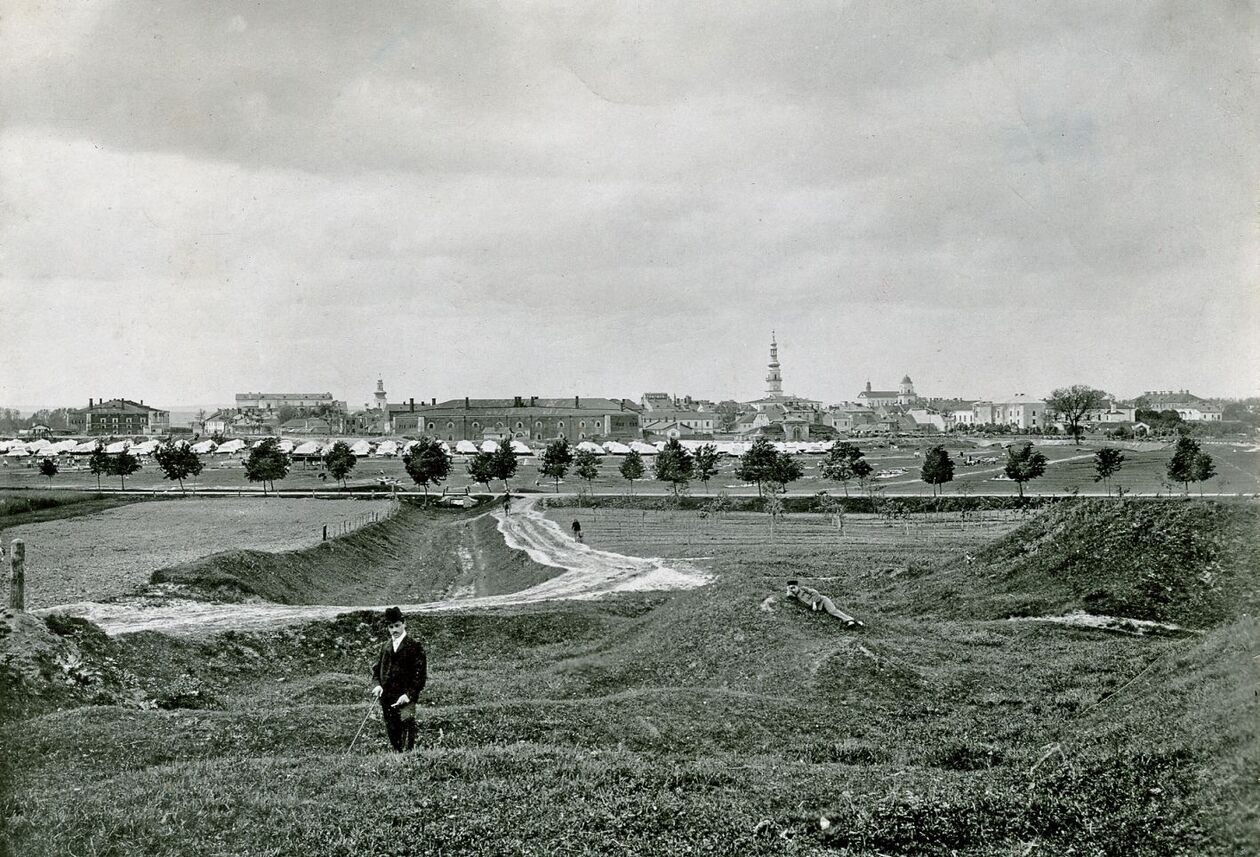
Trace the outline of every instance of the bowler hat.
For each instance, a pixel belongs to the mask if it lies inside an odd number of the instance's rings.
[[[394,606],[392,607],[388,607],[384,612],[384,619],[387,624],[390,624],[403,621],[403,615],[399,607]]]

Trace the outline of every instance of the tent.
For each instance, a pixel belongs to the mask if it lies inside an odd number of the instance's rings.
[[[27,450],[25,444],[18,443],[10,448],[5,457],[19,458],[26,457],[30,454]]]
[[[53,445],[51,441],[41,438],[28,443],[26,447],[27,451],[33,453],[37,453]]]
[[[108,454],[118,454],[124,452],[130,447],[131,443],[132,442],[124,440],[113,443],[106,446],[104,451]]]
[[[630,444],[630,449],[643,455],[654,455],[658,453],[658,449],[654,446],[641,441],[635,441]]]
[[[593,453],[597,455],[604,455],[606,452],[604,448],[597,444],[591,441],[582,441],[575,446],[578,451],[584,451]]]
[[[218,454],[229,454],[239,452],[245,448],[245,444],[243,440],[236,439],[225,442],[214,451]]]
[[[511,449],[514,455],[523,455],[527,456],[533,454],[533,452],[529,446],[520,441],[514,440],[511,443]]]
[[[192,452],[196,454],[205,454],[214,452],[217,445],[214,440],[204,440],[192,446]]]
[[[55,458],[59,455],[59,450],[55,448],[55,446],[51,444],[34,453],[38,458]]]
[[[90,454],[94,452],[99,442],[95,440],[88,440],[77,444],[72,451],[75,454]]]
[[[616,455],[625,455],[631,453],[631,447],[615,441],[609,441],[604,444],[604,449],[607,454]]]
[[[361,440],[354,443],[350,448],[351,453],[358,457],[363,457],[370,456],[372,452],[372,444],[366,440]]]
[[[456,448],[456,452],[462,454],[474,454],[478,452],[477,446],[472,441],[466,440],[457,441]]]
[[[159,444],[156,440],[149,440],[131,447],[129,451],[135,455],[151,455]]]
[[[498,441],[486,439],[480,446],[480,452],[493,453],[499,451],[500,445]]]
[[[297,456],[315,456],[320,454],[320,445],[314,441],[306,441],[292,450],[292,455]]]
[[[380,443],[375,450],[376,457],[391,457],[397,455],[398,451],[398,445],[396,442],[387,440]]]

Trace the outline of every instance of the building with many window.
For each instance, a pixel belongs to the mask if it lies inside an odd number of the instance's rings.
[[[236,410],[242,412],[265,412],[278,411],[282,408],[292,408],[311,409],[326,408],[342,412],[346,412],[346,402],[333,399],[332,393],[279,393],[247,392],[235,394]]]
[[[446,441],[498,439],[508,438],[525,441],[545,441],[562,438],[575,442],[591,439],[610,440],[632,440],[641,437],[639,409],[632,401],[601,398],[583,398],[561,399],[517,396],[511,399],[455,399],[433,404],[416,406],[414,411],[395,412],[392,416],[394,433],[432,436]]]
[[[119,399],[97,401],[91,398],[87,408],[71,412],[69,416],[70,427],[74,433],[90,435],[158,435],[168,433],[170,428],[170,412],[150,407],[141,402]]]

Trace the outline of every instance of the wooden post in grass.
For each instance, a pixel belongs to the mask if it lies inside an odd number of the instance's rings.
[[[10,544],[9,556],[10,560],[10,577],[9,608],[19,612],[24,611],[24,583],[25,561],[25,547],[22,539],[14,539]]]

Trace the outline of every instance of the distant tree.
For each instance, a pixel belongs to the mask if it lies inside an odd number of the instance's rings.
[[[771,519],[771,537],[774,538],[775,534],[777,519],[786,513],[786,506],[781,496],[777,492],[772,491],[769,496],[764,498],[763,507]]]
[[[841,535],[844,536],[845,512],[844,504],[839,499],[832,496],[826,490],[816,493],[816,503],[821,512],[830,518]]]
[[[266,438],[252,448],[245,462],[245,476],[249,482],[261,482],[266,495],[268,482],[274,492],[274,483],[276,479],[284,479],[291,466],[291,458],[287,453],[280,449],[276,438]]]
[[[784,493],[792,482],[799,480],[803,475],[803,468],[799,461],[792,455],[786,452],[780,453],[776,452],[775,459],[770,471],[767,483],[773,486],[775,493]]]
[[[848,496],[847,483],[852,480],[864,480],[872,471],[871,465],[865,461],[862,451],[854,444],[843,441],[837,441],[829,448],[828,453],[821,466],[821,471],[826,479],[841,482],[846,496]]]
[[[1121,450],[1109,447],[1102,447],[1094,454],[1095,482],[1103,481],[1108,496],[1110,496],[1110,480],[1122,467],[1125,457]]]
[[[739,404],[732,400],[725,400],[718,403],[716,407],[716,412],[719,418],[720,430],[724,432],[728,432],[733,431],[738,419],[741,408]]]
[[[762,496],[762,487],[763,483],[770,481],[777,461],[778,455],[772,444],[765,437],[759,437],[751,444],[749,448],[740,458],[735,471],[736,478],[743,482],[751,482],[757,485],[759,498]]]
[[[693,456],[693,477],[703,482],[706,494],[708,491],[708,481],[719,472],[719,466],[720,456],[715,445],[710,443],[701,445],[695,452]]]
[[[492,453],[479,451],[467,461],[467,473],[475,483],[482,483],[486,485],[487,492],[491,492],[490,481],[495,478],[493,459]]]
[[[1202,496],[1202,483],[1206,482],[1216,475],[1216,472],[1213,459],[1208,453],[1200,452],[1194,457],[1193,466],[1193,480],[1199,483],[1200,496]]]
[[[1011,479],[1017,482],[1018,491],[1021,499],[1024,495],[1024,483],[1043,475],[1048,461],[1044,454],[1036,450],[1031,442],[1026,442],[1022,444],[1013,444],[1007,448],[1007,458],[1004,468],[1004,473]]]
[[[623,478],[630,482],[631,493],[632,495],[634,490],[633,486],[635,480],[643,478],[645,474],[645,468],[643,459],[640,453],[633,450],[626,455],[620,466],[619,471]]]
[[[574,471],[577,476],[587,481],[589,490],[595,478],[599,476],[600,463],[597,454],[588,450],[578,450],[574,456]]]
[[[97,477],[99,491],[101,484],[100,480],[102,475],[111,475],[110,461],[110,457],[105,451],[105,447],[104,443],[99,441],[91,454],[88,463],[90,472]]]
[[[59,469],[55,458],[48,457],[41,460],[39,467],[39,472],[43,475],[48,478],[50,488],[53,476],[57,475]]]
[[[1173,456],[1167,464],[1167,476],[1170,481],[1182,483],[1184,491],[1188,494],[1188,486],[1190,482],[1196,480],[1195,471],[1195,459],[1201,452],[1199,444],[1194,440],[1183,435],[1178,440],[1175,447]]]
[[[141,466],[137,457],[125,450],[111,457],[109,463],[109,474],[120,476],[120,485],[125,491],[125,478],[137,472]]]
[[[422,437],[404,453],[402,460],[405,471],[415,483],[421,486],[427,497],[429,485],[439,485],[449,476],[453,461],[436,438]]]
[[[934,496],[938,495],[940,486],[953,480],[954,476],[954,462],[943,445],[937,445],[926,450],[921,470],[921,479],[932,486]]]
[[[329,475],[343,484],[341,485],[346,488],[346,479],[356,465],[358,459],[351,450],[349,445],[343,441],[337,441],[329,447],[322,457],[323,464]]]
[[[204,468],[199,456],[186,443],[177,444],[171,438],[153,450],[154,459],[162,470],[166,479],[179,482],[181,494],[185,493],[183,480],[200,474]]]
[[[1078,384],[1063,388],[1055,389],[1046,400],[1047,409],[1055,414],[1063,421],[1067,433],[1072,435],[1078,446],[1083,432],[1081,422],[1087,413],[1100,408],[1107,396],[1106,392],[1084,385]]]
[[[490,454],[490,466],[492,477],[503,482],[505,493],[511,493],[507,482],[515,475],[518,465],[518,460],[511,447],[511,442],[509,438],[505,438],[499,441],[498,448]]]
[[[548,444],[541,457],[539,470],[541,474],[554,480],[555,492],[558,493],[559,482],[567,473],[574,460],[574,455],[566,438],[560,438]]]
[[[660,481],[670,483],[673,489],[675,498],[679,496],[680,486],[686,486],[692,476],[694,465],[693,457],[679,442],[676,438],[671,438],[657,455],[654,464],[655,478]]]

